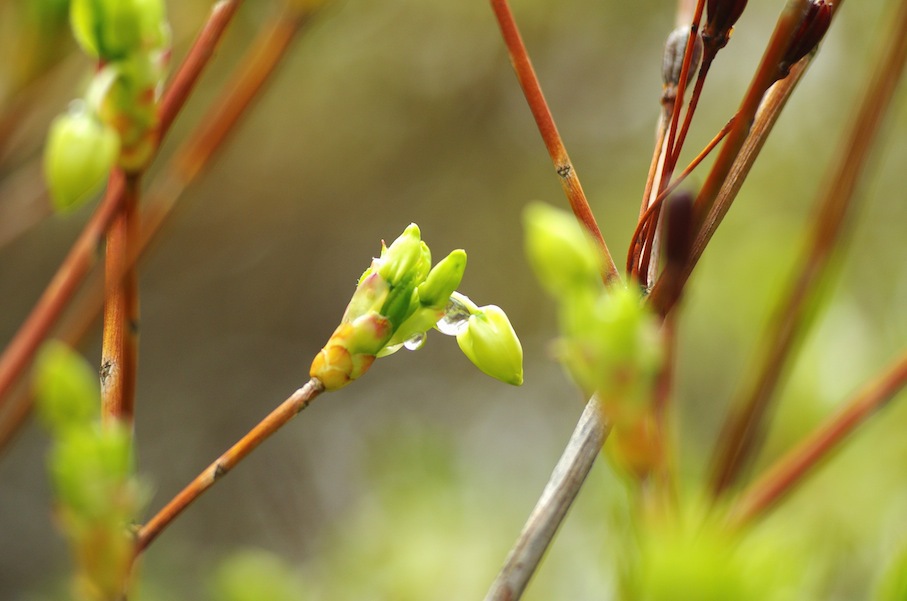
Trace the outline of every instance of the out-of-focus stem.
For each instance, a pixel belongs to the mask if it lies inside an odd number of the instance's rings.
[[[251,46],[236,74],[224,87],[224,94],[215,101],[202,122],[177,151],[160,177],[154,181],[145,196],[146,200],[141,219],[141,233],[135,255],[129,257],[129,267],[135,262],[158,232],[180,196],[209,162],[276,68],[296,34],[315,12],[315,9],[287,9],[268,26],[263,29]],[[78,299],[60,325],[59,337],[72,345],[82,338],[102,307],[103,295],[102,274],[96,271],[86,285],[86,295]],[[0,407],[0,451],[4,448],[30,412],[31,399],[25,386],[14,389],[7,407]],[[98,240],[104,232],[99,229]]]
[[[520,598],[584,482],[602,448],[609,431],[603,418],[601,404],[595,396],[588,403],[558,463],[507,558],[504,565],[486,595],[485,601],[516,601]]]
[[[843,409],[819,427],[803,441],[780,459],[743,493],[730,509],[729,520],[731,528],[738,529],[749,524],[766,513],[782,499],[792,492],[823,460],[828,458],[854,430],[893,399],[907,384],[907,353],[904,353],[890,369],[868,385],[847,403]]]
[[[0,410],[6,403],[10,392],[17,379],[30,363],[40,343],[45,339],[97,257],[97,250],[106,230],[121,207],[125,189],[125,178],[115,170],[103,199],[38,301],[0,357]],[[220,0],[213,9],[209,18],[162,100],[160,109],[159,138],[164,136],[188,97],[191,90],[211,56],[216,45],[241,0]]]
[[[811,60],[811,54],[792,67],[789,76],[776,83],[765,93],[765,88],[775,73],[780,56],[786,49],[798,10],[804,2],[793,0],[784,11],[755,77],[736,117],[733,126],[697,199],[698,211],[701,222],[687,266],[679,275],[681,287],[685,284],[711,238],[736,196],[789,97]],[[670,311],[673,303],[670,293],[659,277],[648,298],[657,312],[663,315]],[[754,100],[759,110],[754,112],[752,104]],[[763,92],[756,95],[761,86]]]
[[[619,283],[621,278],[595,219],[584,193],[575,169],[568,155],[543,94],[512,13],[506,0],[491,0],[491,5],[497,19],[517,77],[559,178],[572,210],[578,219],[587,229],[598,244],[603,255],[603,278],[606,284]]]
[[[837,158],[830,166],[824,187],[818,196],[809,245],[802,257],[799,268],[785,296],[776,309],[753,384],[741,397],[725,426],[714,454],[716,461],[712,477],[712,494],[719,495],[733,484],[759,448],[773,395],[788,363],[791,353],[812,322],[808,314],[829,271],[829,264],[847,229],[847,216],[851,214],[857,198],[855,192],[868,164],[872,149],[907,63],[907,3],[901,3],[881,60],[875,62],[877,67],[849,133],[842,141]]]

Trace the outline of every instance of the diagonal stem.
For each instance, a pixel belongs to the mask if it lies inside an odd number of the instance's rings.
[[[274,72],[296,34],[316,11],[311,8],[290,8],[284,11],[259,33],[257,39],[252,43],[234,77],[225,84],[222,95],[213,103],[205,118],[175,153],[162,174],[152,184],[140,219],[141,231],[135,255],[129,257],[127,266],[133,265],[155,237],[182,194],[210,162],[212,158]],[[59,329],[61,338],[74,345],[80,340],[103,305],[103,286],[96,271],[86,284],[87,296],[76,300],[67,317],[62,320]],[[10,402],[0,410],[0,451],[4,448],[29,414],[31,407],[31,399],[25,387],[17,387],[11,394]],[[116,185],[123,186],[121,179]]]
[[[191,504],[270,436],[308,406],[324,389],[320,381],[314,378],[298,389],[229,449],[203,471],[167,504],[139,530],[136,540],[136,554],[140,553],[180,514]]]
[[[507,0],[491,0],[491,5],[499,24],[514,70],[559,178],[572,210],[577,218],[587,229],[596,241],[603,255],[603,278],[607,284],[617,283],[622,280],[595,219],[584,193],[575,169],[568,155],[542,91]]]
[[[880,377],[866,386],[848,402],[842,410],[828,420],[772,466],[735,501],[729,513],[729,523],[734,530],[750,524],[773,508],[777,503],[791,493],[853,432],[870,417],[883,408],[907,385],[907,353],[905,353]]]
[[[603,445],[608,433],[608,427],[603,420],[601,403],[593,396],[587,404],[567,445],[540,497],[509,554],[502,568],[485,597],[485,601],[516,601],[520,598],[578,493]]]
[[[31,312],[0,356],[0,409],[4,405],[15,382],[29,364],[40,344],[44,340],[97,258],[97,250],[107,229],[122,205],[125,188],[123,175],[115,171],[109,183],[104,197]],[[188,97],[241,0],[220,0],[213,8],[209,18],[162,100],[160,111],[159,137],[163,138]]]
[[[759,362],[760,367],[752,386],[742,396],[727,421],[714,454],[716,459],[711,482],[713,494],[719,495],[734,484],[759,448],[774,393],[782,377],[796,343],[802,339],[812,322],[809,315],[828,276],[831,260],[848,229],[847,217],[852,214],[857,199],[856,190],[868,164],[872,149],[907,63],[907,3],[902,3],[885,47],[884,55],[879,61],[860,108],[848,134],[842,141],[836,161],[830,166],[825,186],[817,198],[816,216],[809,238],[809,246],[802,257],[799,269],[784,298],[779,304]]]

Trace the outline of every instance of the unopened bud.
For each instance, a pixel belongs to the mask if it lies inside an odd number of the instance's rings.
[[[75,208],[85,201],[101,187],[117,159],[119,151],[119,141],[115,132],[103,123],[81,102],[73,102],[67,113],[56,118],[51,125],[44,156],[44,170],[53,204],[59,210]]]
[[[713,52],[717,52],[727,44],[731,36],[735,24],[742,14],[747,4],[747,0],[708,0],[706,7],[706,23],[702,32],[703,44]]]
[[[790,44],[781,62],[779,69],[779,78],[782,79],[788,75],[792,66],[815,49],[826,33],[831,23],[832,7],[824,0],[812,0],[808,6],[801,22],[793,36]]]
[[[513,385],[521,385],[523,381],[522,348],[519,340],[509,320],[503,310],[493,304],[481,308],[470,316],[466,328],[457,335],[457,341],[462,351],[481,371],[494,378]]]
[[[556,299],[579,288],[597,288],[600,284],[600,272],[601,258],[591,237],[572,215],[541,203],[533,203],[524,212],[525,243],[526,253],[539,281]]]
[[[76,39],[85,52],[94,57],[106,61],[120,60],[139,51],[157,49],[167,44],[169,40],[169,32],[165,17],[165,6],[163,0],[72,0],[70,11],[71,24]]]
[[[690,26],[681,26],[672,31],[667,38],[663,58],[663,82],[666,88],[675,88],[679,83],[681,75],[684,57],[690,36]],[[687,86],[692,80],[701,61],[703,45],[700,37],[697,33],[694,38],[694,46],[686,82]]]

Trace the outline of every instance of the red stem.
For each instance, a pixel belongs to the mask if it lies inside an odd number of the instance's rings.
[[[491,0],[491,5],[499,24],[503,39],[507,47],[514,70],[559,178],[572,210],[579,221],[586,227],[598,244],[604,257],[603,266],[603,278],[607,284],[620,282],[621,278],[595,219],[582,188],[578,176],[565,148],[545,99],[507,0]]]

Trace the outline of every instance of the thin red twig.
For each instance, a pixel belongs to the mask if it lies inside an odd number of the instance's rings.
[[[136,540],[136,554],[140,553],[181,513],[202,494],[270,436],[308,406],[324,389],[318,379],[313,379],[297,390],[228,450],[210,465],[168,503],[139,530]]]
[[[734,530],[744,527],[766,513],[804,481],[807,476],[832,454],[853,431],[875,413],[887,405],[907,383],[907,353],[905,353],[879,378],[868,385],[849,401],[842,410],[828,420],[798,445],[779,460],[742,494],[732,507],[729,514],[729,523]]]
[[[560,180],[572,210],[578,219],[587,229],[599,245],[604,258],[603,265],[603,278],[607,284],[618,283],[621,278],[592,212],[584,193],[575,169],[568,155],[542,91],[509,5],[506,0],[491,0],[491,5],[499,24],[503,39],[507,47],[512,64],[528,104]]]
[[[760,362],[760,368],[751,388],[745,392],[728,419],[714,453],[716,459],[712,479],[713,494],[720,494],[733,484],[759,448],[772,399],[796,342],[802,338],[811,322],[807,317],[820,284],[827,275],[830,261],[848,228],[847,216],[851,214],[858,199],[855,192],[868,163],[873,145],[882,128],[883,122],[907,63],[907,4],[902,4],[885,45],[884,55],[879,61],[848,135],[842,140],[836,161],[830,165],[825,185],[817,198],[809,245],[801,260],[799,269],[784,298],[777,307]]]
[[[16,380],[30,363],[38,347],[47,336],[50,330],[97,258],[97,252],[107,228],[120,209],[125,188],[123,175],[116,172],[109,183],[104,198],[80,234],[67,256],[32,310],[0,357],[0,409],[4,405]],[[185,102],[241,0],[220,0],[212,10],[209,18],[162,100],[160,110],[159,139],[165,135]]]

